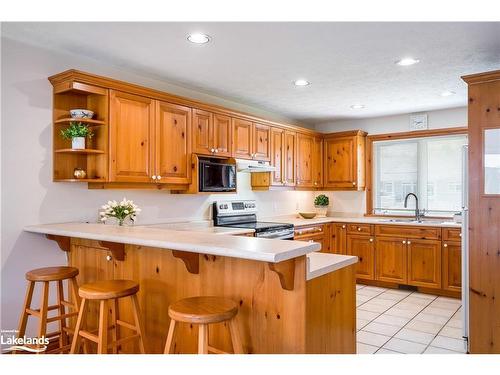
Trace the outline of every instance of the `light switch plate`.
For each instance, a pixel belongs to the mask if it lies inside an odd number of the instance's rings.
[[[413,114],[415,115],[410,115],[410,131],[424,130],[428,129],[428,118],[427,114]]]

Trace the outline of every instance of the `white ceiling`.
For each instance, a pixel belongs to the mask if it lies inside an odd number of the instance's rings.
[[[380,116],[462,106],[466,105],[466,85],[460,80],[461,75],[490,70],[500,69],[500,23],[7,23],[3,23],[1,32],[8,37],[75,53],[198,90],[274,112],[291,119],[311,124],[338,119]],[[187,33],[200,31],[211,35],[212,41],[206,45],[194,45],[186,41]],[[393,63],[405,55],[419,58],[421,63],[403,68]],[[309,87],[294,87],[291,82],[298,78],[305,78],[312,82]],[[446,98],[438,95],[445,90],[454,90],[457,94]],[[365,109],[355,111],[349,107],[357,103],[365,104]]]

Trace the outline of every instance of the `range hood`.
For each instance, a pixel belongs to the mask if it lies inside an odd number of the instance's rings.
[[[240,172],[248,173],[267,172],[272,172],[276,170],[275,166],[271,166],[268,162],[256,161],[248,161],[244,160],[246,161],[237,161],[237,171]]]

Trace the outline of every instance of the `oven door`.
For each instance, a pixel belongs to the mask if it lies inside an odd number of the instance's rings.
[[[199,192],[227,192],[236,191],[236,166],[233,164],[216,163],[207,161],[200,161],[199,166]]]

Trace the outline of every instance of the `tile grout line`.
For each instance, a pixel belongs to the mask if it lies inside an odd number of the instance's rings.
[[[443,330],[453,317],[458,311],[462,305],[459,306],[451,316],[442,326],[441,328],[434,337],[424,350],[424,353],[431,345],[431,344],[438,335],[439,337],[439,333]],[[455,352],[455,351],[448,348],[440,348],[443,349],[450,350]],[[455,353],[462,354],[464,353],[458,352]]]

